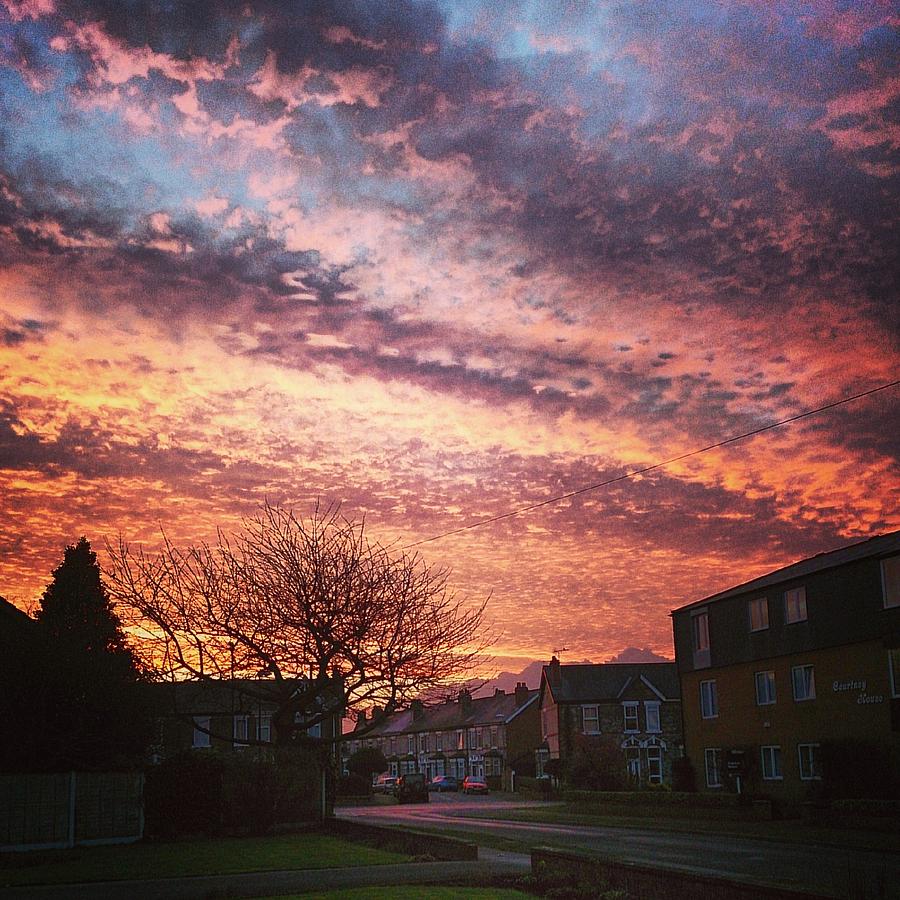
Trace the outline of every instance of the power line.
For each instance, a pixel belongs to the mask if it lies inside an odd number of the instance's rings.
[[[588,492],[670,465],[674,463],[817,414],[891,388],[900,385],[900,380],[895,380],[857,394],[842,398],[833,402],[740,434],[732,436],[717,442],[621,475],[574,490],[551,498],[482,520],[405,545],[402,549],[408,549],[503,520]]]

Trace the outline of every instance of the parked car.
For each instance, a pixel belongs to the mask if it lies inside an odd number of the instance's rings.
[[[373,792],[378,793],[389,794],[393,793],[398,778],[386,773],[378,776],[373,784]]]
[[[482,794],[486,794],[490,791],[483,778],[472,776],[466,776],[463,782],[463,794],[470,794],[477,793]]]
[[[409,773],[399,777],[394,788],[394,794],[399,802],[428,802],[429,798],[427,782],[423,773]]]
[[[459,784],[455,776],[440,775],[433,778],[428,787],[429,791],[446,792],[457,792],[459,789]]]

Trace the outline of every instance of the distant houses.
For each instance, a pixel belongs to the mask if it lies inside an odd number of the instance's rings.
[[[387,759],[390,772],[393,776],[422,771],[429,780],[439,775],[452,775],[460,781],[468,775],[484,778],[492,789],[511,788],[516,776],[534,775],[537,748],[540,743],[538,693],[520,682],[513,693],[497,689],[492,696],[475,699],[467,688],[442,703],[428,707],[416,700],[407,709],[385,716],[376,711],[373,722],[363,717],[357,724],[357,733],[351,737],[344,753],[348,755],[365,746],[378,747]]]

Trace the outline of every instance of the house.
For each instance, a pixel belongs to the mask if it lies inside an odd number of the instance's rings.
[[[483,777],[492,789],[510,789],[516,775],[530,775],[534,773],[535,750],[540,742],[537,691],[520,682],[513,693],[498,689],[490,697],[474,698],[469,690],[464,689],[442,703],[428,706],[416,699],[407,709],[385,716],[375,712],[374,723],[362,715],[345,746],[347,757],[366,745],[379,748],[387,759],[391,775],[422,772],[428,780],[439,775],[452,775],[461,780],[468,775]]]
[[[543,667],[540,689],[541,734],[543,741],[540,770],[559,774],[568,772],[578,755],[606,755],[610,769],[608,780],[613,784],[657,785],[671,782],[672,760],[682,756],[681,699],[675,663],[621,663],[564,665],[554,656],[550,664]]]
[[[822,793],[884,796],[900,788],[900,531],[811,557],[672,611],[677,664],[682,687],[686,751],[704,791],[752,791],[791,803]]]
[[[273,679],[248,679],[160,682],[146,686],[158,723],[154,754],[158,760],[186,750],[213,750],[227,752],[241,751],[251,747],[273,746],[278,742],[277,719],[284,706],[283,695],[285,689]],[[284,742],[311,741],[333,742],[339,737],[342,707],[336,694],[334,709],[328,711],[322,703],[319,708],[291,712],[290,740]]]
[[[303,692],[307,686],[301,681],[292,694],[290,685],[263,678],[169,682],[145,685],[157,722],[156,740],[151,752],[151,762],[158,763],[181,753],[228,754],[242,753],[259,757],[292,770],[292,796],[305,813],[325,817],[332,814],[333,808],[343,705],[342,692],[335,686],[328,697],[317,693],[318,702],[304,709],[291,709],[291,697]],[[278,721],[284,723],[279,734]]]

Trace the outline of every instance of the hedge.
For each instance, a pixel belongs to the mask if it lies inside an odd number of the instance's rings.
[[[617,792],[606,791],[563,790],[561,794],[563,800],[573,804],[598,806],[602,804],[613,804],[625,806],[651,807],[656,806],[720,809],[731,809],[741,805],[741,798],[735,794],[701,794],[689,792],[661,791],[654,790]]]

